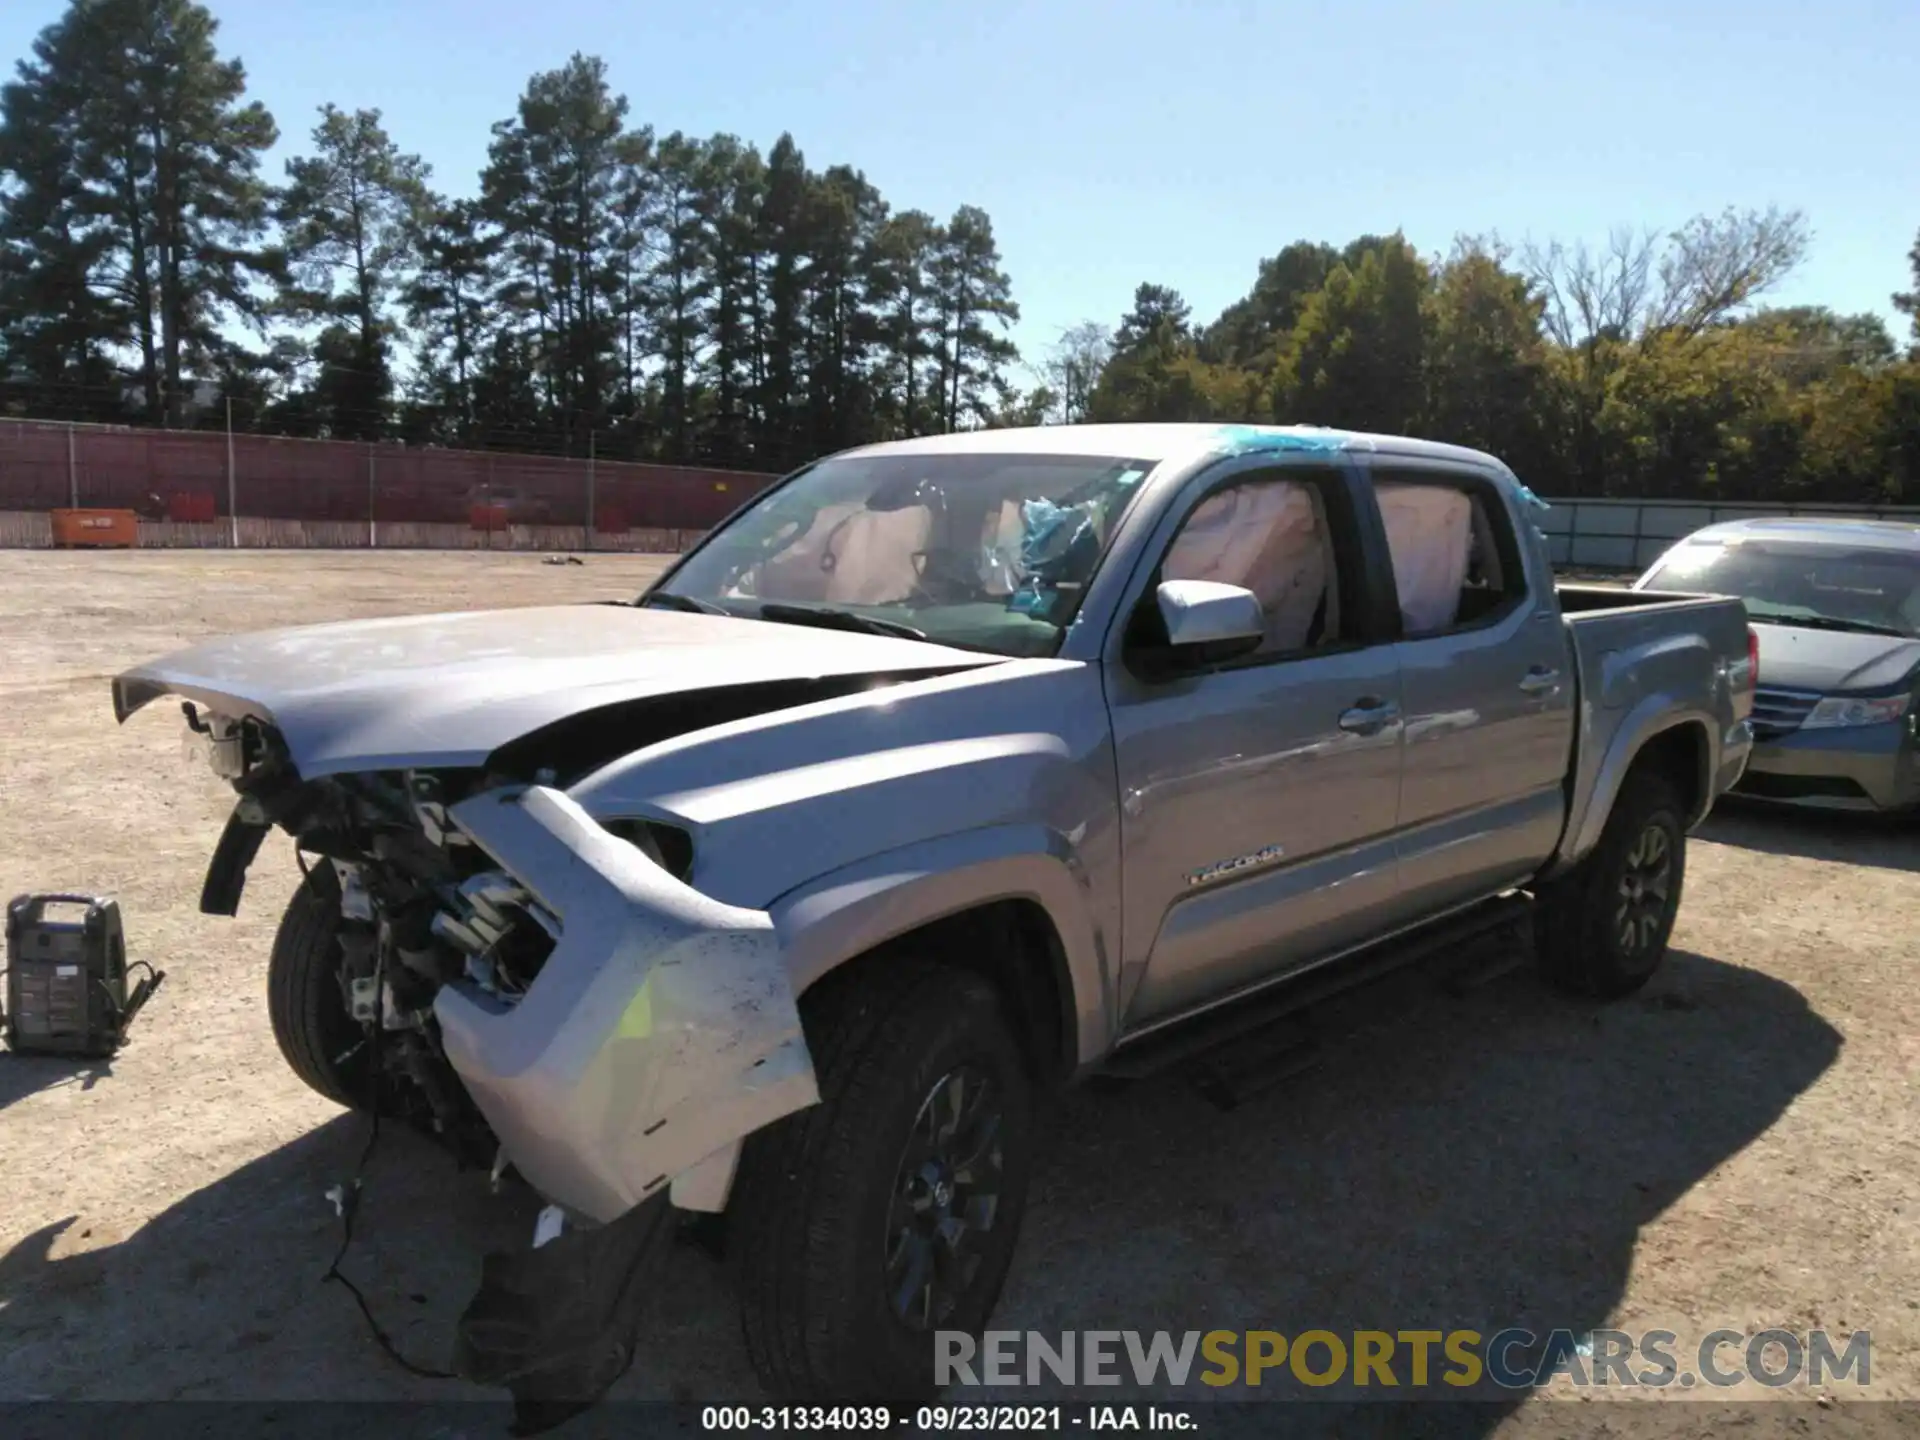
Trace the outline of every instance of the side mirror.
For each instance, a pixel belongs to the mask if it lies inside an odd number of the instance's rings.
[[[1206,664],[1234,658],[1257,649],[1266,637],[1265,615],[1257,597],[1246,588],[1210,581],[1178,580],[1161,583],[1156,592],[1157,609],[1165,626],[1169,646],[1183,658],[1190,656]]]

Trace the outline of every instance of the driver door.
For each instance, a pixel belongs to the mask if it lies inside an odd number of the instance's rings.
[[[1110,650],[1106,677],[1122,799],[1125,1027],[1135,1031],[1299,970],[1367,938],[1395,897],[1397,874],[1394,835],[1401,777],[1400,683],[1391,630],[1369,578],[1351,470],[1341,466],[1266,464],[1202,477],[1162,523],[1150,570],[1136,585],[1127,611],[1135,617]],[[1208,579],[1250,588],[1267,611],[1268,637],[1257,651],[1225,664],[1170,673],[1145,662],[1157,585],[1171,579]]]

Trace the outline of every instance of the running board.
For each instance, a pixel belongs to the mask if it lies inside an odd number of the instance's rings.
[[[1266,1072],[1282,1080],[1311,1065],[1317,1049],[1307,1011],[1389,974],[1422,964],[1446,994],[1461,995],[1525,964],[1531,954],[1533,901],[1519,892],[1488,901],[1451,918],[1318,967],[1295,980],[1278,982],[1241,1001],[1231,1002],[1118,1047],[1095,1073],[1112,1079],[1137,1080],[1215,1056],[1219,1061],[1201,1081],[1203,1090],[1246,1098],[1252,1073],[1264,1067],[1246,1062],[1259,1053],[1269,1056]],[[1239,1085],[1223,1077],[1241,1074]],[[1230,1047],[1236,1052],[1231,1058],[1219,1053]]]
[[[1216,1108],[1227,1111],[1267,1093],[1318,1065],[1326,1053],[1308,1013],[1297,1012],[1193,1062],[1188,1076],[1195,1089]]]

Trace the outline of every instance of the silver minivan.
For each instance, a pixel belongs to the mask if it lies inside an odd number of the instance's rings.
[[[1873,811],[1901,811],[1920,805],[1920,774],[1916,774],[1916,688],[1920,686],[1920,525],[1903,522],[1810,517],[1734,520],[1702,528],[1670,548],[1634,583],[1633,589],[1720,593],[1744,600],[1758,643],[1758,684],[1751,721],[1755,743],[1746,775],[1734,793],[1804,806]]]

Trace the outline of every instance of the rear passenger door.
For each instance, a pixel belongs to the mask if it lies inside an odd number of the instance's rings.
[[[1379,584],[1367,586],[1359,519],[1365,495],[1350,466],[1221,465],[1197,478],[1162,520],[1109,639],[1105,670],[1121,796],[1125,1025],[1135,1031],[1301,967],[1365,937],[1394,897],[1394,826],[1400,775],[1399,687],[1386,598]],[[1202,668],[1169,668],[1155,597],[1160,582],[1175,579],[1216,581],[1251,589],[1267,614],[1267,641],[1251,654]]]
[[[1552,575],[1529,573],[1536,551],[1521,544],[1508,495],[1490,476],[1469,468],[1376,458],[1369,471],[1391,562],[1403,638],[1396,647],[1404,715],[1404,758],[1398,815],[1401,904],[1408,920],[1477,900],[1530,876],[1555,848],[1564,818],[1564,787],[1572,744],[1574,690],[1561,617],[1542,597],[1551,593]]]

